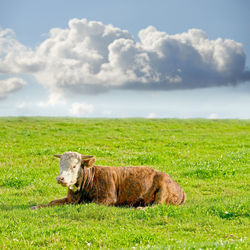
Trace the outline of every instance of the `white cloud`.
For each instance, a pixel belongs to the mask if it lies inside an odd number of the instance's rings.
[[[29,72],[34,73],[34,72],[43,70],[43,65],[44,63],[37,53],[30,48],[23,45],[16,40],[14,32],[10,29],[4,29],[4,30],[0,28],[0,74],[11,73],[25,73]]]
[[[211,113],[208,118],[209,119],[218,119],[218,115],[215,113]]]
[[[84,103],[73,103],[70,109],[69,110],[70,114],[74,116],[80,116],[93,113],[94,109],[94,106],[92,104]]]
[[[149,113],[146,118],[153,119],[153,118],[157,118],[157,117],[156,113]]]
[[[7,78],[9,79],[0,80],[0,99],[4,98],[13,93],[17,91],[23,87],[26,83],[23,79],[19,78]]]
[[[185,89],[198,88],[236,84],[250,79],[250,72],[245,69],[246,58],[242,44],[229,39],[222,39],[210,40],[204,31],[196,29],[191,29],[186,32],[174,35],[169,35],[165,32],[160,32],[153,25],[139,31],[139,43],[135,40],[129,32],[103,23],[84,19],[71,19],[67,29],[54,28],[50,30],[49,37],[42,42],[34,51],[17,42],[12,31],[8,30],[0,30],[0,51],[5,51],[0,53],[0,73],[32,73],[40,83],[47,87],[52,94],[64,95],[81,94],[94,94],[112,89],[131,89],[154,90]],[[40,103],[40,107],[53,104],[51,103]]]
[[[39,107],[45,108],[46,107],[53,107],[58,104],[66,104],[66,101],[62,94],[56,93],[54,93],[52,92],[49,97],[49,100],[47,102],[41,101],[36,104]]]

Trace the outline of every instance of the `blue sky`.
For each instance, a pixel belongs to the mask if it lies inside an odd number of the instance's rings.
[[[0,0],[0,116],[26,115],[96,117],[141,117],[158,118],[167,117],[190,118],[200,117],[209,118],[250,118],[250,41],[250,1],[222,1],[159,1],[155,0],[119,1],[56,1],[24,1]]]

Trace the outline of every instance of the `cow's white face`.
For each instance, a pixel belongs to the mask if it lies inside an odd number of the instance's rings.
[[[60,172],[57,178],[56,177],[57,182],[63,186],[71,187],[77,183],[77,181],[79,174],[81,166],[81,154],[74,152],[67,152],[60,156]]]

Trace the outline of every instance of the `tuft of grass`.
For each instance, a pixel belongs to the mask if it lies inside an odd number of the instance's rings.
[[[7,187],[19,189],[29,185],[32,183],[32,180],[28,179],[21,179],[17,177],[11,177],[9,178],[8,178],[4,180],[3,181],[3,182],[0,186],[5,187]]]
[[[249,249],[249,204],[250,193],[249,188],[250,120],[207,120],[197,119],[187,120],[165,119],[89,119],[24,117],[12,118],[0,118],[0,139],[1,143],[0,158],[0,249],[26,248],[31,249],[41,248],[66,249],[87,248],[100,249],[214,249]],[[143,210],[138,210],[128,207],[110,207],[93,204],[69,205],[61,207],[54,207],[31,211],[30,206],[41,204],[66,196],[66,190],[55,182],[59,170],[58,161],[52,154],[75,151],[96,156],[98,165],[122,166],[147,165],[167,173],[183,187],[187,195],[187,203],[182,207],[161,205],[151,206]]]

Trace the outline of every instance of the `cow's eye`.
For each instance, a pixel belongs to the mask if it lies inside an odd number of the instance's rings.
[[[76,168],[76,165],[74,165],[73,168]]]

